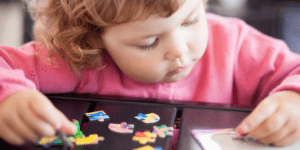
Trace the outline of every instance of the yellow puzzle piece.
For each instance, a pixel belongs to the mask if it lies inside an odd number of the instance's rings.
[[[40,140],[39,142],[38,140],[38,144],[42,145],[52,142],[57,139],[57,136],[53,136],[55,137],[44,137],[41,139]]]
[[[146,123],[154,123],[160,120],[160,118],[157,114],[153,113],[146,114],[147,118],[144,119],[143,122]]]
[[[98,141],[103,141],[104,139],[104,137],[100,136],[99,136],[96,134],[92,134],[87,137],[83,138],[78,138],[74,139],[74,140],[73,142],[77,145],[83,145],[94,144],[98,144]]]
[[[132,150],[154,150],[156,149],[149,145],[148,145],[138,148]]]

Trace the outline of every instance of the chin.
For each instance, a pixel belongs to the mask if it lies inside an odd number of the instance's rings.
[[[156,79],[148,79],[142,78],[130,77],[136,81],[144,83],[152,83],[150,84],[155,83],[172,83],[177,82],[184,78],[185,76],[184,77],[180,76],[173,76],[173,77],[158,79],[154,80]]]
[[[177,78],[179,77],[175,78],[171,78],[160,81],[163,83],[172,83],[180,81],[182,78]]]
[[[178,81],[181,81],[179,80],[175,80],[177,81],[173,80],[171,81],[165,81],[161,83],[174,83]]]
[[[156,80],[152,80],[141,78],[133,78],[133,77],[131,78],[138,82],[143,83],[148,83],[152,84],[157,83],[162,81]]]

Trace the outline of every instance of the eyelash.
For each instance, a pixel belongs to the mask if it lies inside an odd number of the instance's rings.
[[[183,24],[183,26],[190,26],[196,24],[198,21],[198,17],[193,20],[189,22]]]
[[[139,46],[141,49],[146,51],[150,50],[156,46],[158,42],[158,38],[156,38],[154,42],[148,45],[143,46]]]
[[[148,45],[143,46],[139,46],[142,50],[146,51],[150,50],[156,46],[158,42],[158,38],[156,38],[156,40],[152,43]],[[183,26],[191,26],[197,23],[198,21],[198,16],[197,18],[193,20],[190,22],[183,24]]]

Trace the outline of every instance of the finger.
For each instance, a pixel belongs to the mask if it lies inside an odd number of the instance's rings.
[[[285,123],[282,128],[278,130],[278,131],[271,134],[265,137],[260,138],[256,138],[260,143],[267,144],[271,144],[278,141],[282,140],[284,138],[289,134],[290,134],[291,130],[288,130],[292,128],[290,128],[288,123]]]
[[[35,110],[38,115],[46,121],[53,126],[55,130],[62,130],[65,134],[72,135],[76,133],[77,129],[77,127],[60,111],[48,100],[47,99],[47,103],[44,104],[43,109],[39,109],[42,107],[38,107],[38,104],[36,103],[32,106]]]
[[[274,114],[268,118],[263,122],[255,128],[248,133],[254,138],[259,139],[261,139],[266,138],[271,135],[283,129],[283,127],[286,123],[287,121],[287,117],[285,117],[285,116],[280,109],[276,111],[275,114]]]
[[[17,134],[7,125],[3,125],[1,129],[1,134],[0,132],[2,139],[11,144],[17,145],[21,145],[25,143],[23,142],[25,142],[23,138]]]
[[[55,107],[47,97],[42,94],[38,92],[37,96],[35,98],[37,99],[34,101],[30,101],[32,102],[30,106],[31,106],[33,111],[41,118],[48,123],[53,126],[55,130],[59,130],[62,128],[62,124],[64,124],[64,131],[62,131],[67,133],[65,134],[72,134],[76,133],[77,129],[77,128],[73,123],[69,121],[65,115]]]
[[[33,142],[38,140],[38,137],[32,129],[27,126],[27,125],[20,116],[17,115],[19,114],[14,114],[16,115],[12,115],[11,118],[12,121],[8,122],[8,124],[10,127],[12,131],[13,131],[24,139],[24,140],[31,141]]]
[[[278,141],[272,142],[273,145],[281,147],[284,146],[290,145],[296,142],[300,139],[300,133],[298,129],[294,130],[293,130],[287,134],[284,138],[279,139]]]
[[[43,95],[39,93],[38,96],[36,96],[34,101],[31,101],[30,106],[33,111],[41,118],[46,122],[50,124],[54,128],[57,130],[61,128],[61,123],[57,118],[57,113],[58,111],[48,98]]]
[[[60,119],[62,124],[61,131],[68,135],[74,135],[77,131],[77,126],[66,117],[63,113],[59,111],[58,114],[59,112]]]
[[[262,101],[253,111],[250,115],[245,118],[236,129],[236,132],[239,134],[246,134],[250,131],[255,128],[263,122],[269,117],[277,110],[278,106],[278,104],[272,103],[269,101],[272,100],[268,97]]]
[[[28,128],[29,126],[31,130],[34,131],[34,132],[38,138],[45,136],[47,137],[51,137],[55,135],[55,129],[50,124],[46,122],[35,114],[31,109],[25,109],[28,111],[21,111],[23,112],[19,114],[20,116],[23,120],[25,124],[27,124]]]

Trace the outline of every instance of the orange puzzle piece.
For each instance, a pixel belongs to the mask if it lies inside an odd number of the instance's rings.
[[[132,139],[134,141],[139,141],[140,144],[146,144],[147,142],[154,143],[156,140],[157,134],[153,133],[152,133],[148,130],[147,130],[143,132],[139,131],[136,132]]]

